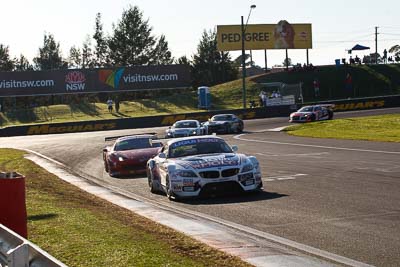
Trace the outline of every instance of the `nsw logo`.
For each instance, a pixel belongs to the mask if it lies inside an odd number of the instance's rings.
[[[71,71],[73,72],[69,72],[65,77],[66,89],[68,91],[81,91],[85,90],[85,83],[86,79],[84,74],[82,72],[78,71]]]
[[[118,89],[120,81],[121,78],[124,71],[124,68],[120,68],[118,69],[113,71],[111,70],[100,70],[99,73],[99,80],[103,83],[108,85],[116,89]]]

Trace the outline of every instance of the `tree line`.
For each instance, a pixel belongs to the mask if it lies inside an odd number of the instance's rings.
[[[94,68],[124,66],[178,64],[186,64],[190,66],[193,86],[206,85],[210,86],[232,80],[237,78],[240,59],[232,60],[229,52],[217,51],[217,35],[215,30],[204,30],[197,48],[196,53],[189,58],[185,56],[174,58],[168,46],[168,42],[165,35],[158,36],[154,35],[148,19],[144,18],[143,12],[136,6],[130,6],[123,11],[120,20],[113,27],[112,33],[108,35],[104,32],[101,13],[97,13],[95,19],[95,31],[84,40],[81,46],[71,46],[68,58],[63,58],[59,43],[50,32],[44,34],[43,43],[32,63],[22,54],[17,58],[11,58],[8,47],[0,43],[0,71],[52,70],[74,68]]]

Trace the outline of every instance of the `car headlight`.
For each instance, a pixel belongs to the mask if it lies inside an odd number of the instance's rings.
[[[254,169],[254,165],[252,164],[246,164],[242,169],[242,173],[250,171]]]
[[[193,171],[189,170],[177,170],[176,173],[177,176],[184,177],[197,177],[197,176]]]
[[[192,135],[196,135],[197,133],[197,131],[195,130],[191,132]]]
[[[121,156],[119,156],[118,159],[118,161],[122,162],[122,161],[126,160],[126,158]]]

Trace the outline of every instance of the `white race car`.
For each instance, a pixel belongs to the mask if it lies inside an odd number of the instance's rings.
[[[188,137],[169,140],[164,146],[159,154],[147,162],[147,174],[149,187],[151,192],[164,192],[169,199],[193,197],[208,193],[213,194],[225,192],[244,191],[256,191],[262,188],[261,172],[258,160],[254,156],[250,156],[234,153],[238,150],[236,146],[231,147],[221,138],[214,136],[203,136],[199,137]]]
[[[170,127],[166,131],[165,137],[168,138],[186,137],[191,136],[202,135],[207,134],[207,129],[203,126],[201,125],[199,121],[195,120],[181,120],[176,122]]]

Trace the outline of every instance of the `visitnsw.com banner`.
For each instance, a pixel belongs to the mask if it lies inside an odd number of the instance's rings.
[[[285,20],[283,20],[276,24],[249,24],[245,29],[244,37],[246,50],[281,49],[307,49],[312,48],[312,29],[311,24],[291,24]],[[225,51],[242,50],[241,25],[217,25],[217,46],[219,51]]]
[[[189,66],[185,65],[158,65],[156,66],[143,66],[112,68],[98,69],[77,69],[46,71],[12,72],[0,72],[0,97],[9,96],[21,96],[44,95],[87,93],[108,92],[135,91],[143,90],[184,88],[190,86],[190,73]]]

